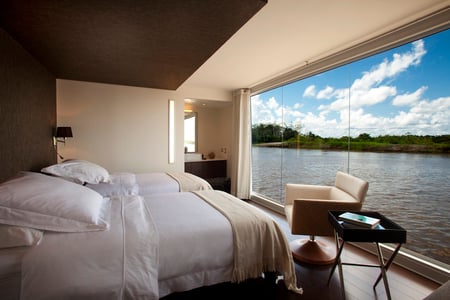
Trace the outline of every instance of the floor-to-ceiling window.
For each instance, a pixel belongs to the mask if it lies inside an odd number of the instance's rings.
[[[252,96],[252,192],[282,205],[284,201],[284,186],[287,182],[332,185],[337,170],[348,172],[369,181],[369,189],[363,209],[379,211],[395,220],[408,231],[408,241],[405,248],[442,263],[448,268],[450,258],[450,30],[446,30],[383,52]]]

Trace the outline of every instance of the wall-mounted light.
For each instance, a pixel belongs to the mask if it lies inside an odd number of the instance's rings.
[[[55,136],[53,136],[53,143],[56,148],[57,144],[58,143],[63,143],[65,144],[67,138],[72,138],[73,136],[72,130],[71,127],[57,127],[56,129]]]
[[[169,122],[168,126],[169,132],[169,146],[168,144],[169,150],[169,164],[173,164],[175,161],[175,101],[173,100],[169,100],[169,107],[168,105],[169,113],[168,118]]]

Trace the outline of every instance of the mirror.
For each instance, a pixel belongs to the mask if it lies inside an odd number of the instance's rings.
[[[197,113],[195,112],[189,112],[185,111],[184,114],[184,141],[185,153],[194,152],[198,151],[197,150]]]

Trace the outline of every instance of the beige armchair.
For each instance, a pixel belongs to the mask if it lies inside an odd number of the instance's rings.
[[[329,223],[328,218],[328,210],[357,211],[361,209],[368,189],[368,182],[345,173],[341,172],[337,172],[334,186],[307,185],[301,184],[287,184],[285,192],[285,212],[292,234],[309,235],[310,239],[292,241],[290,244],[293,255],[297,260],[313,264],[328,264],[334,262],[336,251],[334,243],[330,242],[316,240],[314,236],[328,236],[333,235],[333,229]]]

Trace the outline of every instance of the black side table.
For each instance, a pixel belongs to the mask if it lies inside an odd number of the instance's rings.
[[[343,274],[342,269],[342,265],[346,265],[370,267],[379,267],[381,271],[373,287],[373,290],[382,278],[384,283],[385,288],[388,299],[391,299],[387,276],[386,272],[390,266],[401,247],[406,241],[406,230],[384,216],[377,212],[365,211],[352,211],[355,213],[371,217],[380,219],[381,228],[376,228],[372,229],[346,223],[339,220],[339,215],[346,211],[329,211],[328,215],[329,223],[333,225],[337,251],[337,255],[329,276],[328,280],[328,284],[337,266],[339,271],[340,280],[344,296],[345,296]],[[343,249],[346,242],[366,242],[375,243],[378,255],[379,265],[356,264],[350,263],[342,263],[340,257]],[[379,243],[393,243],[397,245],[389,259],[385,263]]]

